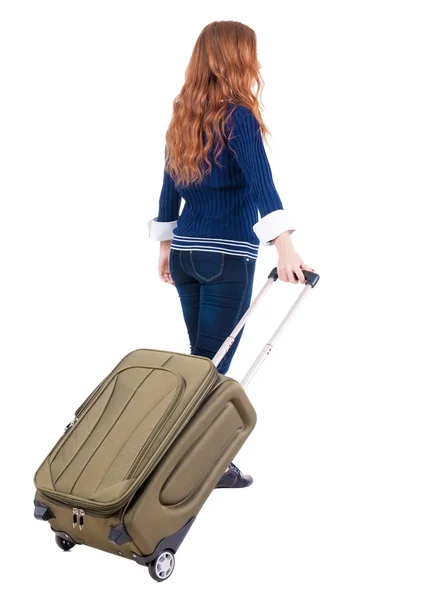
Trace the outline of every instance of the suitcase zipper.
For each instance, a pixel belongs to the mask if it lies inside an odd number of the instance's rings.
[[[83,509],[79,509],[79,530],[83,530],[84,526],[85,511]]]
[[[72,508],[72,524],[73,528],[76,528],[77,526],[78,517],[79,509],[75,508]]]
[[[64,429],[65,432],[69,430],[69,429],[73,427],[78,420],[78,418],[76,415],[74,418]]]
[[[84,524],[85,512],[83,509],[76,508],[72,508],[72,525],[75,529],[78,525],[81,532],[84,528]]]

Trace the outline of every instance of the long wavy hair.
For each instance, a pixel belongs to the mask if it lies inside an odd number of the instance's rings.
[[[190,61],[185,73],[185,82],[179,94],[174,100],[172,118],[166,134],[166,157],[165,168],[178,186],[186,186],[193,183],[199,183],[211,170],[212,165],[211,158],[218,164],[220,155],[227,140],[232,133],[227,126],[234,109],[229,110],[229,103],[249,108],[257,120],[264,138],[268,132],[260,113],[261,100],[260,96],[263,86],[257,54],[256,35],[251,28],[239,22],[231,21],[217,21],[211,23],[204,28],[196,42]]]

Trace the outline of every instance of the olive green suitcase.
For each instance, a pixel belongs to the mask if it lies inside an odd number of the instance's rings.
[[[219,374],[216,368],[255,307],[278,275],[273,269],[266,284],[212,361],[203,357],[156,350],[138,350],[127,355],[79,407],[74,418],[36,473],[35,518],[49,522],[58,545],[64,550],[83,544],[128,558],[148,567],[152,577],[159,582],[167,579],[174,570],[174,556],[202,506],[255,426],[256,414],[243,388],[248,383],[308,290],[317,283],[318,275],[307,273],[307,284],[290,311],[241,384],[230,378]]]

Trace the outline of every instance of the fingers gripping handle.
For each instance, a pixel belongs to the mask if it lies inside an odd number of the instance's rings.
[[[313,289],[315,286],[318,282],[320,277],[317,273],[310,271],[302,270],[303,275],[304,273],[305,279],[305,285],[310,285]],[[268,278],[273,280],[274,281],[278,280],[278,276],[277,267],[275,267],[270,273]]]

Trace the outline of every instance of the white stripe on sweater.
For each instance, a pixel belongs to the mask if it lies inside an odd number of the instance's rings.
[[[175,234],[173,239],[177,239],[181,241],[188,240],[186,241],[216,242],[221,242],[233,245],[246,245],[258,249],[259,245],[249,243],[249,242],[238,241],[232,240],[228,240],[216,238],[203,238],[184,236],[180,236]]]
[[[199,250],[207,252],[215,252],[228,254],[247,257],[256,259],[258,255],[248,252],[242,253],[221,248],[214,248],[210,246],[205,247],[201,246],[193,246],[189,247],[185,246],[180,246],[172,242],[171,248],[184,251],[185,250]]]

